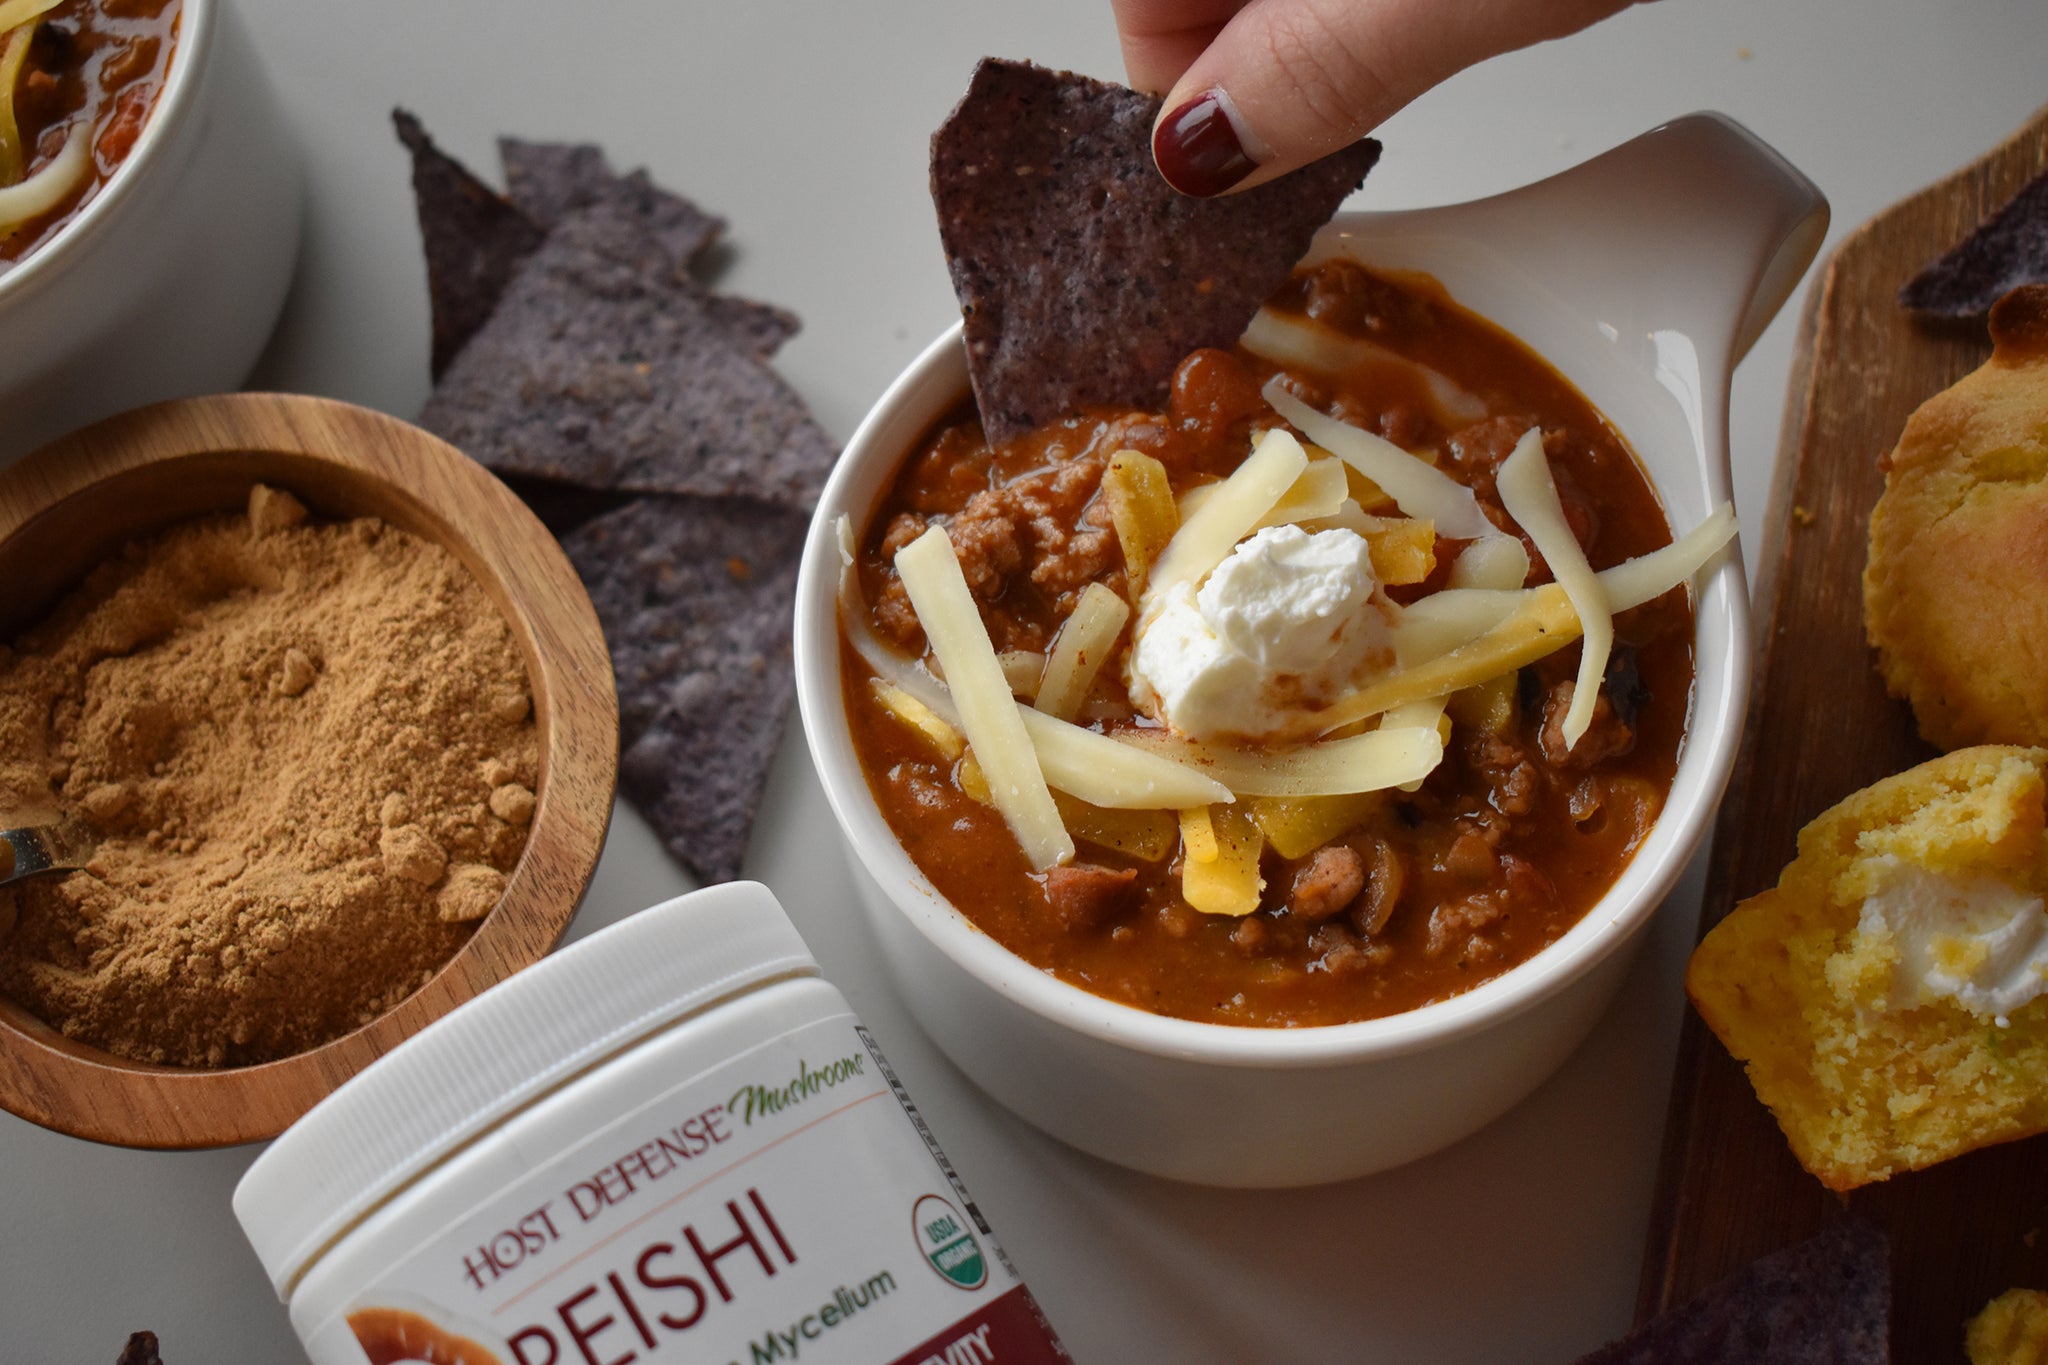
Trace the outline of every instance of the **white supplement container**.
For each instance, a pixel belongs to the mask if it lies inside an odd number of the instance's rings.
[[[752,1365],[788,1361],[916,1365],[1065,1362],[1065,1353],[870,1038],[764,886],[736,882],[702,890],[646,911],[559,952],[448,1014],[347,1083],[275,1141],[235,1189],[234,1208],[316,1365],[660,1365]]]

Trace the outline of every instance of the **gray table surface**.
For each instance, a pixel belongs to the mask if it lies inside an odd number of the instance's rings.
[[[242,0],[301,147],[312,187],[305,250],[283,320],[253,382],[414,414],[426,393],[427,311],[405,163],[385,116],[405,104],[457,155],[488,168],[496,133],[595,140],[729,218],[736,252],[725,286],[796,309],[806,326],[776,362],[830,430],[843,438],[888,381],[955,313],[925,190],[926,141],[985,52],[1116,77],[1122,72],[1106,0],[997,5],[981,0],[596,0],[571,6],[523,0]],[[1661,913],[1620,998],[1591,1041],[1531,1098],[1478,1136],[1410,1167],[1336,1187],[1274,1194],[1200,1190],[1133,1175],[1064,1149],[995,1107],[933,1050],[897,1001],[851,899],[845,862],[795,724],[774,766],[748,869],[781,896],[832,978],[876,1032],[1078,1360],[1232,1365],[1279,1360],[1563,1362],[1624,1329],[1630,1317],[1682,1002],[1678,983],[1700,901],[1698,866]],[[1556,171],[1670,117],[1704,107],[1726,110],[1779,148],[1831,197],[1839,235],[2001,140],[2047,98],[2048,8],[2038,0],[1663,0],[1572,39],[1484,65],[1433,91],[1384,127],[1387,154],[1356,205],[1401,208],[1477,197]],[[131,1328],[157,1330],[170,1365],[297,1361],[304,1358],[229,1210],[229,1192],[257,1149],[157,1154],[96,1147],[0,1114],[0,1363],[107,1362]],[[1789,367],[1795,307],[1778,320],[1736,376],[1732,426],[1740,509],[1753,561]],[[690,885],[624,808],[574,931],[580,935]]]

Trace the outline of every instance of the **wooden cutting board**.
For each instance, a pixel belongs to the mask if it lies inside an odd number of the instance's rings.
[[[1934,755],[1917,737],[1907,705],[1887,697],[1862,631],[1861,594],[1868,517],[1883,485],[1878,463],[1915,407],[1984,361],[1990,344],[1981,323],[1938,330],[1916,322],[1895,304],[1896,289],[2048,165],[2048,107],[1986,157],[1883,213],[1840,243],[1806,302],[1757,582],[1759,656],[1745,740],[1717,826],[1700,929],[1704,933],[1739,900],[1773,884],[1793,855],[1799,827],[1855,789]],[[2012,1143],[1837,1198],[1799,1168],[1738,1065],[1689,1008],[1683,1030],[1638,1303],[1638,1321],[1680,1303],[1764,1253],[1798,1242],[1847,1210],[1879,1222],[1889,1233],[1893,1254],[1895,1361],[1961,1362],[1963,1323],[1992,1297],[2017,1284],[2048,1289],[2048,1138]]]

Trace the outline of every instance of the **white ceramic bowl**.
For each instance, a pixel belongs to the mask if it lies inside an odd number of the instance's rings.
[[[1481,1127],[1532,1091],[1588,1033],[1617,989],[1641,932],[1707,831],[1739,742],[1751,657],[1746,589],[1733,546],[1702,574],[1697,598],[1696,681],[1686,742],[1663,815],[1618,882],[1564,937],[1505,975],[1449,1000],[1377,1021],[1295,1030],[1244,1029],[1157,1016],[1084,992],[1016,958],[951,908],[905,855],[874,803],[852,747],[842,699],[835,594],[840,562],[832,524],[842,514],[863,526],[915,441],[967,391],[958,327],[936,341],[884,395],[853,438],[825,492],[805,550],[796,606],[796,661],[801,709],[819,773],[855,860],[858,888],[905,1002],[942,1049],[995,1099],[1057,1138],[1116,1163],[1196,1183],[1243,1186],[1305,1185],[1361,1175],[1424,1156]],[[1695,115],[1660,128],[1556,178],[1490,199],[1443,209],[1341,216],[1318,239],[1313,254],[1346,253],[1380,266],[1429,272],[1459,300],[1524,339],[1582,389],[1634,445],[1680,532],[1731,496],[1725,426],[1729,372],[1804,272],[1826,228],[1826,201],[1772,150],[1721,116]]]
[[[254,364],[282,307],[299,246],[303,195],[299,169],[277,101],[231,0],[184,0],[179,36],[157,105],[129,155],[97,196],[53,237],[0,277],[0,464],[87,422],[151,401],[238,388]]]

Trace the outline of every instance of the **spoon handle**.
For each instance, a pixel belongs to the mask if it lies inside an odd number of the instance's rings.
[[[93,842],[73,825],[60,824],[6,829],[0,829],[0,887],[43,873],[82,865],[90,856]]]

